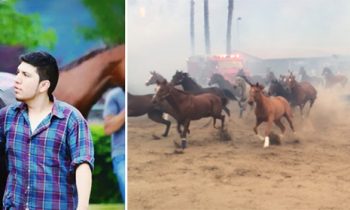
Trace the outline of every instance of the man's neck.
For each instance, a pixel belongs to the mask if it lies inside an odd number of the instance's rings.
[[[47,116],[51,113],[53,105],[53,102],[50,101],[48,97],[38,96],[40,97],[36,97],[32,100],[24,102],[26,103],[28,107],[28,111],[29,119],[31,127],[32,133],[44,119]]]

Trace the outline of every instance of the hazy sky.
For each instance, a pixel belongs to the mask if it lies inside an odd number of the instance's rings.
[[[233,48],[261,58],[301,57],[328,56],[333,54],[350,55],[350,0],[297,0],[293,1],[285,0],[234,0],[232,31]],[[156,70],[168,79],[173,75],[176,69],[186,70],[186,60],[190,55],[191,51],[189,26],[190,16],[190,0],[129,0],[127,7],[127,56],[128,82],[129,92],[136,93],[153,92],[152,88],[148,88],[143,84],[148,79],[150,70]],[[225,49],[227,22],[227,0],[209,0],[209,17],[211,48],[212,54],[225,54]],[[195,24],[196,54],[205,54],[204,37],[204,27],[203,0],[195,0]],[[237,21],[237,17],[242,17],[241,21]]]

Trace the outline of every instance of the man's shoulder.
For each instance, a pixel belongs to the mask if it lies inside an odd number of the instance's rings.
[[[84,118],[78,109],[70,104],[66,102],[58,100],[55,100],[55,104],[57,111],[58,115],[61,115],[65,117],[71,117],[79,119],[84,119]]]

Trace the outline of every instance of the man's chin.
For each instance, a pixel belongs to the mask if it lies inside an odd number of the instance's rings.
[[[23,98],[17,97],[15,97],[17,101],[22,102],[24,101]]]

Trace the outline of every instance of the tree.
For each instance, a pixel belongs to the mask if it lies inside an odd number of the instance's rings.
[[[40,16],[36,14],[27,15],[21,14],[15,10],[14,6],[17,0],[7,0],[5,1],[0,1],[0,12],[1,16],[0,23],[0,45],[18,46],[22,46],[30,49],[34,48],[38,46],[43,46],[53,49],[56,42],[56,34],[54,29],[49,29],[45,30],[41,25]]]
[[[106,45],[112,45],[125,43],[125,0],[98,0],[100,1],[92,0],[83,0],[84,5],[90,10],[94,18],[96,23],[96,27],[80,27],[79,30],[83,35],[85,39],[90,40],[102,39]]]

